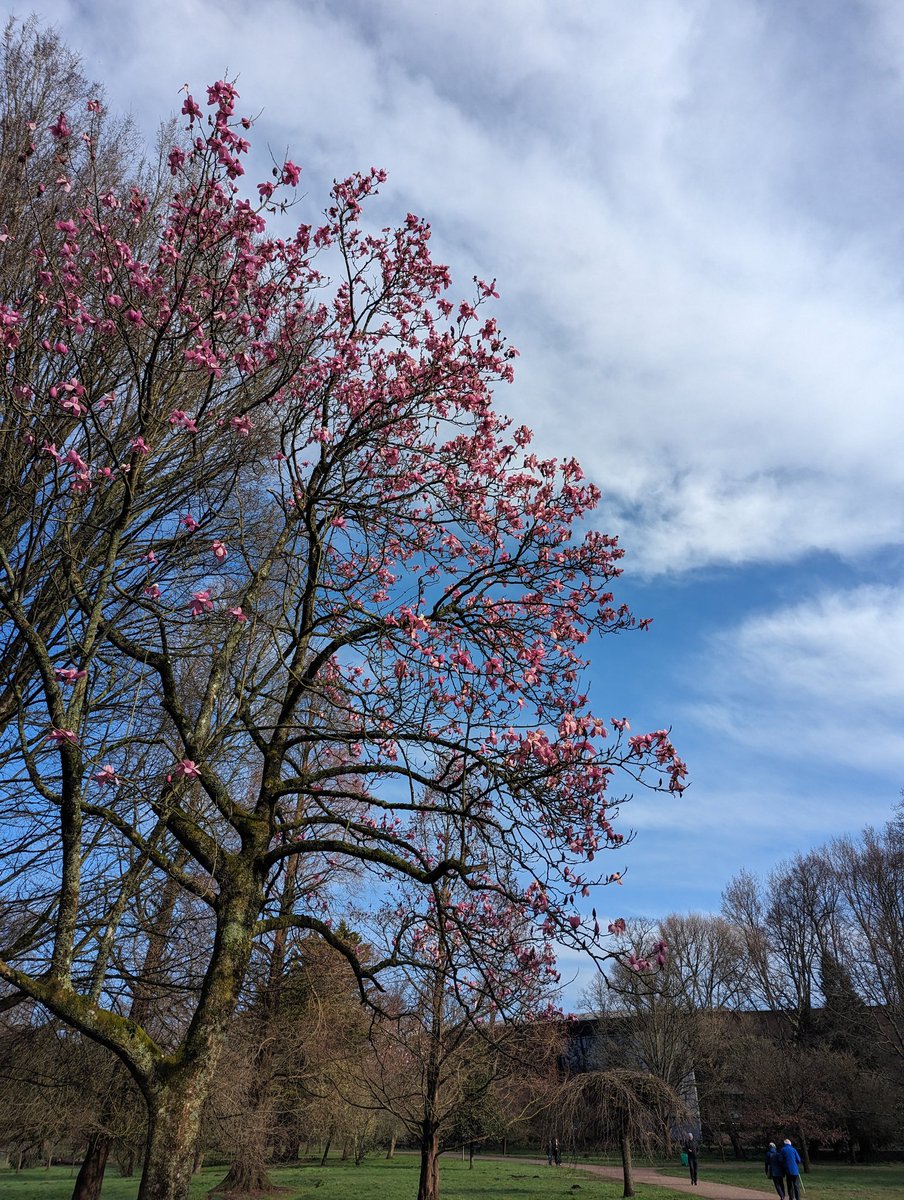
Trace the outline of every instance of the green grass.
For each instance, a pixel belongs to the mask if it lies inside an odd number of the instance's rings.
[[[619,1200],[622,1193],[621,1181],[601,1180],[564,1167],[558,1170],[515,1160],[497,1161],[476,1159],[473,1171],[459,1159],[445,1155],[441,1160],[441,1200]],[[414,1200],[417,1192],[418,1160],[407,1154],[390,1161],[375,1157],[367,1160],[360,1167],[335,1161],[322,1168],[314,1165],[272,1170],[272,1181],[286,1191],[274,1194],[274,1200]],[[69,1200],[75,1175],[67,1168],[55,1167],[48,1171],[36,1167],[17,1175],[11,1170],[0,1170],[0,1197],[4,1200]],[[135,1200],[138,1179],[121,1179],[114,1168],[106,1175],[102,1200]],[[192,1200],[198,1200],[225,1175],[225,1168],[206,1168],[195,1177],[192,1187]],[[687,1200],[686,1195],[667,1188],[637,1186],[638,1200]]]
[[[602,1180],[564,1166],[557,1171],[513,1157],[502,1161],[477,1158],[471,1172],[464,1161],[450,1155],[441,1159],[441,1200],[621,1200],[621,1181]],[[414,1155],[402,1155],[389,1162],[376,1155],[358,1167],[335,1160],[323,1168],[316,1165],[273,1169],[272,1181],[282,1189],[272,1200],[414,1200],[417,1191],[418,1161]],[[886,1164],[875,1166],[816,1165],[804,1180],[804,1200],[896,1200],[904,1195],[904,1164]],[[70,1200],[75,1171],[57,1166],[49,1171],[36,1167],[17,1175],[11,1170],[0,1170],[0,1200]],[[724,1164],[701,1162],[700,1180],[771,1191],[771,1186],[758,1163]],[[121,1179],[114,1167],[106,1174],[102,1200],[135,1200],[138,1179]],[[210,1167],[197,1174],[192,1185],[192,1200],[202,1200],[208,1190],[224,1177],[224,1167]],[[687,1195],[667,1187],[637,1185],[638,1200],[687,1200]],[[663,1175],[684,1178],[684,1171],[677,1163],[658,1166]]]
[[[809,1174],[803,1174],[802,1200],[896,1200],[904,1195],[904,1163],[853,1166],[815,1163]],[[771,1191],[772,1183],[765,1175],[761,1163],[722,1164],[703,1160],[700,1164],[699,1178],[706,1181]],[[675,1164],[658,1168],[663,1175],[681,1177],[687,1170]]]

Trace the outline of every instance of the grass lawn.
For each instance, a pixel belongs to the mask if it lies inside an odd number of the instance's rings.
[[[621,1182],[601,1180],[567,1168],[536,1167],[513,1158],[505,1161],[475,1160],[473,1171],[458,1158],[444,1156],[441,1161],[441,1200],[619,1200],[622,1193]],[[360,1167],[335,1161],[322,1168],[316,1165],[274,1169],[271,1174],[274,1183],[286,1190],[274,1194],[274,1200],[413,1200],[417,1193],[418,1160],[406,1154],[391,1161],[375,1157],[364,1162]],[[0,1170],[0,1199],[5,1200],[69,1200],[74,1179],[71,1169],[56,1167],[48,1171],[37,1167],[17,1175],[11,1170]],[[102,1200],[134,1200],[138,1179],[120,1179],[114,1167],[105,1178]],[[198,1200],[225,1175],[225,1167],[203,1169],[193,1180],[192,1200]],[[687,1195],[668,1188],[637,1186],[637,1200],[687,1200]]]
[[[802,1175],[802,1200],[896,1200],[904,1195],[904,1163],[869,1165],[833,1165],[816,1163],[809,1174]],[[772,1185],[765,1175],[761,1164],[757,1162],[729,1165],[700,1161],[699,1180],[767,1190],[772,1190]],[[677,1164],[658,1168],[663,1175],[682,1176],[686,1169]]]
[[[473,1171],[456,1156],[441,1159],[441,1200],[621,1200],[622,1182],[602,1180],[566,1167],[556,1170],[512,1158],[502,1161],[476,1159]],[[413,1200],[417,1193],[418,1161],[414,1155],[402,1155],[391,1161],[375,1156],[358,1167],[335,1159],[324,1168],[314,1165],[274,1169],[271,1173],[274,1183],[283,1190],[274,1194],[273,1200]],[[904,1164],[886,1164],[875,1166],[816,1166],[804,1180],[804,1200],[896,1200],[904,1195]],[[11,1170],[0,1170],[0,1200],[70,1200],[75,1171],[57,1166],[49,1171],[37,1167],[17,1175]],[[700,1180],[768,1190],[771,1186],[758,1163],[727,1165],[703,1161],[700,1168]],[[106,1174],[102,1200],[135,1200],[138,1178],[122,1179],[114,1168]],[[208,1190],[224,1177],[224,1167],[209,1167],[198,1173],[192,1184],[192,1200],[202,1200]],[[637,1184],[637,1200],[687,1200],[687,1193]],[[685,1177],[679,1165],[659,1166],[663,1176]]]

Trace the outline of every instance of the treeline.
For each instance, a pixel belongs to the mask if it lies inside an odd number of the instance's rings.
[[[510,1136],[526,1142],[535,1136],[530,1122],[546,1111],[560,1086],[561,1022],[496,1020],[481,1000],[469,1013],[448,962],[399,971],[379,999],[363,1005],[354,974],[341,956],[311,937],[298,943],[277,973],[273,955],[259,959],[243,1004],[233,1019],[204,1115],[197,1151],[197,1167],[207,1160],[224,1164],[224,1192],[264,1191],[269,1187],[268,1167],[314,1156],[362,1159],[376,1148],[392,1156],[397,1142],[420,1149],[425,1139],[433,1153],[424,1159],[434,1170],[441,1150]],[[73,1194],[81,1200],[98,1195],[108,1161],[126,1176],[140,1170],[146,1139],[147,1109],[138,1088],[114,1056],[26,1001],[0,1016],[0,1145],[16,1168],[71,1160],[83,1166]],[[183,980],[159,976],[154,986],[157,1000],[155,1032],[162,1044],[178,1044]]]
[[[658,924],[637,922],[627,928],[621,949],[628,954],[657,935],[669,944],[668,961],[655,974],[618,966],[595,986],[589,1002],[601,1016],[600,1033],[588,1054],[607,1060],[634,1059],[679,1090],[697,1112],[705,1141],[741,1157],[782,1133],[794,1137],[806,1161],[818,1150],[867,1160],[878,1148],[904,1146],[904,812],[881,830],[870,829],[777,864],[763,879],[743,870],[726,888],[720,915],[672,915]]]

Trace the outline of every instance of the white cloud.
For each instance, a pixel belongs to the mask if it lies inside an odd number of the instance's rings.
[[[843,592],[829,592],[770,613],[749,618],[736,629],[713,638],[710,664],[698,683],[698,694],[706,693],[707,700],[695,708],[696,719],[716,741],[725,738],[759,749],[773,762],[790,759],[858,769],[866,772],[904,775],[904,595],[888,587],[864,586]]]
[[[888,448],[903,433],[904,299],[901,292],[899,198],[882,190],[888,184],[873,116],[900,87],[904,25],[886,3],[863,7],[863,36],[849,62],[842,42],[828,46],[835,80],[817,67],[827,47],[777,5],[643,2],[628,6],[533,0],[426,5],[415,0],[351,0],[346,4],[265,0],[253,9],[202,0],[137,7],[99,0],[88,6],[52,0],[45,9],[108,82],[115,99],[145,120],[168,112],[183,81],[198,86],[227,69],[238,73],[247,107],[264,109],[258,136],[304,161],[312,203],[319,202],[325,180],[375,162],[391,170],[385,217],[413,208],[432,219],[438,253],[452,261],[463,286],[472,273],[500,277],[504,323],[524,355],[519,381],[500,403],[535,424],[545,446],[580,455],[612,501],[603,523],[621,529],[638,568],[653,573],[715,563],[790,561],[815,549],[849,556],[904,540],[904,458]],[[849,179],[869,178],[869,222]]]

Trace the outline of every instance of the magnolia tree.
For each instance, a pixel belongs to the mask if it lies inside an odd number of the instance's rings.
[[[610,536],[581,530],[599,498],[575,462],[538,459],[527,428],[515,429],[493,409],[492,387],[511,378],[514,353],[484,310],[496,290],[477,281],[472,299],[452,304],[447,270],[430,259],[428,225],[410,214],[399,229],[371,230],[361,211],[384,177],[376,169],[335,184],[323,223],[270,236],[266,219],[293,198],[300,168],[287,160],[246,196],[240,189],[251,121],[235,115],[236,88],[222,80],[207,90],[207,114],[190,94],[157,191],[110,186],[101,172],[105,117],[98,99],[41,127],[21,113],[23,150],[14,220],[0,232],[3,493],[0,497],[0,689],[13,699],[2,731],[0,784],[4,925],[14,931],[0,956],[0,980],[115,1052],[139,1084],[150,1113],[141,1200],[185,1196],[202,1106],[256,940],[283,929],[318,936],[347,958],[365,988],[387,963],[363,960],[331,924],[320,884],[330,872],[354,866],[362,892],[396,878],[429,890],[441,879],[496,896],[513,917],[570,946],[597,945],[577,906],[592,884],[610,877],[593,860],[622,839],[610,823],[613,774],[680,791],[685,770],[665,730],[639,735],[590,711],[580,676],[592,637],[636,626],[608,591],[622,553]],[[199,986],[181,1028],[164,1042],[129,1012],[135,979],[122,964],[141,961],[140,900],[169,880],[181,894],[173,912],[206,910],[209,934]],[[416,833],[424,807],[479,833],[486,855],[476,868],[451,842],[439,856]],[[275,882],[299,858],[308,864],[288,906]],[[480,905],[455,917],[464,938],[480,924]]]

